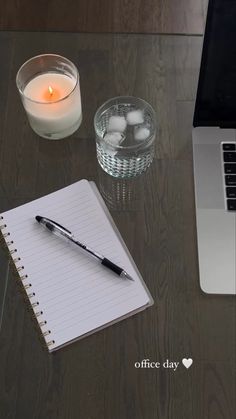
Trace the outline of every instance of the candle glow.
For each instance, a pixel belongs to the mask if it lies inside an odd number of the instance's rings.
[[[61,92],[59,87],[53,87],[50,85],[48,85],[48,86],[44,92],[43,95],[43,100],[46,102],[51,102],[58,101],[62,96]]]

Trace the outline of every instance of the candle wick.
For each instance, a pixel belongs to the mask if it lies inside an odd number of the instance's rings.
[[[53,90],[51,86],[48,86],[48,90],[51,97],[53,93]]]

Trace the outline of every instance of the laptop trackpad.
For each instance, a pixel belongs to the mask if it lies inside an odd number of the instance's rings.
[[[235,262],[236,248],[235,244],[236,236],[236,218],[235,213],[230,213],[224,210],[207,210],[197,209],[197,221],[198,243],[199,258],[200,280],[202,291],[209,293],[236,294],[236,275]]]
[[[196,202],[198,208],[211,209],[209,208],[218,209],[225,209],[224,187],[223,183],[222,162],[221,148],[220,144],[193,144],[194,152],[194,161],[195,183]]]

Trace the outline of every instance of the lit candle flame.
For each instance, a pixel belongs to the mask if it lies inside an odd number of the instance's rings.
[[[46,85],[45,88],[44,92],[41,94],[43,94],[43,98],[45,102],[49,102],[52,103],[57,101],[60,100],[61,95],[60,93],[60,89],[56,86],[54,85],[53,89],[51,85]]]
[[[48,90],[51,97],[53,93],[53,90],[51,86],[48,86]]]

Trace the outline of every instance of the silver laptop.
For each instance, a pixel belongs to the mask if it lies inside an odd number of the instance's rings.
[[[208,9],[197,94],[194,116],[193,141],[193,150],[196,208],[199,265],[200,283],[202,290],[207,293],[222,294],[236,294],[236,136],[235,132],[236,124],[236,0],[209,0]]]

